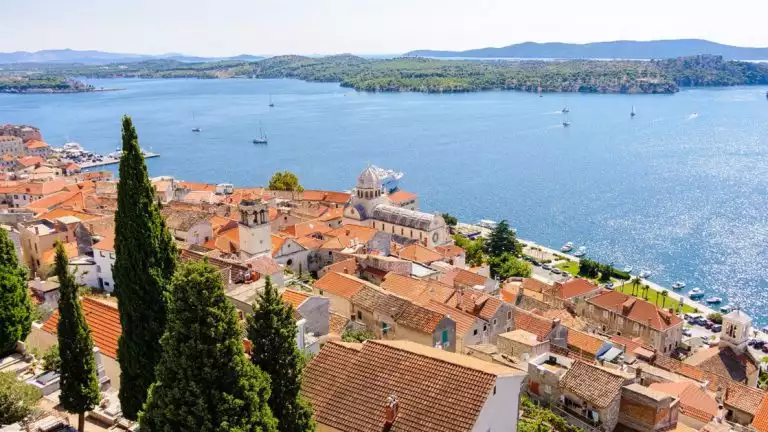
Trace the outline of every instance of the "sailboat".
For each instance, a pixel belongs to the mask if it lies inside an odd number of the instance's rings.
[[[201,128],[199,127],[194,127],[193,129],[192,127],[192,132],[201,132]],[[193,111],[192,115],[193,125],[195,122],[195,115]]]
[[[565,127],[569,127],[571,123],[570,122],[568,119],[567,114],[565,120],[563,120],[562,125]]]
[[[268,139],[266,133],[265,134],[263,130],[260,126],[259,130],[260,134],[258,138],[255,138],[251,141],[255,144],[268,144]]]
[[[561,112],[565,114],[569,113],[570,110],[569,109],[567,105],[567,102],[563,108],[562,108]]]
[[[274,107],[275,106],[272,100],[272,96],[270,93],[269,98],[269,102],[268,106],[270,107]]]
[[[631,118],[634,118],[636,115],[635,107],[633,104],[632,109],[630,114]]]

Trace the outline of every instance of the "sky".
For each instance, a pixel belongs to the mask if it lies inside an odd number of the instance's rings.
[[[143,0],[0,0],[0,17],[17,17],[25,23],[16,26],[13,19],[0,26],[0,52],[69,48],[83,50],[89,49],[125,53],[160,54],[172,52],[205,56],[300,54],[396,54],[418,49],[438,49],[457,50],[506,45],[527,41],[580,43],[626,39],[641,40],[687,38],[700,38],[733,45],[768,47],[768,0],[731,0],[724,3],[713,0],[569,0],[529,1],[515,0]]]

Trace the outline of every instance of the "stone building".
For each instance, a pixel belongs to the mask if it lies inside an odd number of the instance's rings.
[[[539,340],[536,335],[521,329],[517,329],[512,331],[504,333],[498,335],[496,343],[500,353],[525,360],[536,357],[543,353],[549,352],[551,343],[547,340]]]

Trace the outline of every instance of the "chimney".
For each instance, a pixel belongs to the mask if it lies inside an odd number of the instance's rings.
[[[457,289],[456,294],[457,304],[457,308],[461,309],[462,308],[463,300],[463,294],[462,289]]]
[[[560,318],[554,318],[552,321],[552,329],[558,328],[560,326],[561,320]]]
[[[384,410],[384,424],[383,431],[389,431],[391,428],[397,417],[398,411],[398,407],[399,403],[397,397],[394,395],[390,395],[386,400]]]
[[[38,291],[41,292],[43,291],[43,283],[40,277],[36,276],[34,279],[33,284],[33,288]]]
[[[638,381],[639,382],[641,380],[642,370],[641,368],[637,367],[635,370],[635,377]]]

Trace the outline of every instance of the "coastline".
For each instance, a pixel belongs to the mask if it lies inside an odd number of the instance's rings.
[[[33,89],[21,91],[0,90],[0,94],[65,94],[88,93],[107,92],[122,91],[126,89],[121,88],[104,88],[85,90],[61,90],[45,89],[41,88],[39,89]]]

